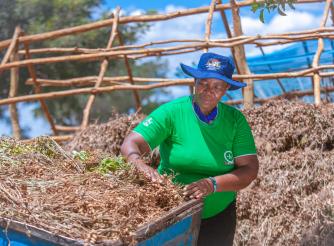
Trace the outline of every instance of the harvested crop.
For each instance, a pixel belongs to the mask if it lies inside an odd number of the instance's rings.
[[[157,219],[169,210],[181,204],[183,200],[180,194],[180,187],[176,186],[167,180],[163,185],[151,182],[135,170],[132,165],[127,164],[122,158],[105,154],[82,152],[74,153],[74,158],[66,153],[54,142],[48,138],[42,138],[30,144],[24,144],[11,139],[0,139],[1,166],[0,171],[0,217],[18,220],[47,230],[57,234],[84,241],[88,244],[100,243],[106,240],[121,240],[127,244],[133,242],[133,234],[139,226]],[[94,160],[94,156],[100,156]]]
[[[238,200],[238,222],[234,245],[325,245],[334,245],[334,108],[333,104],[327,104],[320,106],[284,100],[270,102],[262,106],[244,111],[247,118],[252,128],[258,150],[260,165],[258,177],[249,187],[239,193]]]

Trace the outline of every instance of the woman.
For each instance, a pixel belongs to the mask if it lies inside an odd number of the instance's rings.
[[[233,241],[236,223],[236,192],[246,187],[256,178],[258,170],[258,161],[254,141],[249,125],[241,112],[234,108],[219,102],[227,90],[234,90],[244,87],[245,83],[232,80],[234,65],[230,58],[212,53],[204,53],[200,59],[197,69],[181,64],[182,71],[195,78],[195,95],[179,98],[161,106],[153,112],[140,124],[134,130],[124,141],[121,150],[123,155],[142,172],[154,181],[162,182],[162,174],[174,173],[175,177],[174,181],[186,185],[184,194],[192,199],[204,199],[204,205],[201,226],[197,245],[232,245]],[[159,145],[161,160],[157,171],[146,164],[142,156],[150,152]]]

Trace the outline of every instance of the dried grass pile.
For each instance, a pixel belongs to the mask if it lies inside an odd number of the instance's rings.
[[[100,243],[104,240],[115,240],[119,239],[128,244],[133,240],[133,232],[141,225],[161,217],[163,213],[181,204],[184,200],[180,195],[180,188],[168,181],[164,184],[151,183],[135,170],[120,157],[112,157],[102,153],[76,152],[74,157],[67,155],[53,140],[46,138],[39,138],[31,144],[25,144],[6,138],[0,138],[0,217],[21,221],[50,231],[57,234],[84,241],[88,244]]]
[[[100,150],[107,153],[118,155],[120,154],[120,148],[122,143],[124,139],[132,130],[136,126],[146,117],[142,114],[134,114],[130,115],[114,114],[112,118],[106,123],[102,124],[93,124],[88,127],[75,135],[74,139],[63,148],[70,151],[75,150],[86,150],[90,151],[94,150]]]
[[[314,105],[284,100],[270,102],[260,107],[244,111],[251,126],[256,142],[259,154],[268,154],[276,152],[283,152],[293,148],[304,149],[308,148],[312,149],[329,150],[334,148],[334,108],[333,104],[326,104],[320,107]]]
[[[253,131],[258,149],[260,165],[258,179],[249,187],[238,194],[238,223],[235,241],[235,245],[334,245],[334,106],[329,104],[318,107],[313,105],[283,100],[271,102],[260,107],[244,111]]]

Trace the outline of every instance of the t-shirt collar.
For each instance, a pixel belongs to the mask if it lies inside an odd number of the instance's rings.
[[[194,102],[193,101],[193,105],[195,113],[196,113],[200,120],[201,120],[206,123],[209,123],[215,119],[217,115],[218,109],[217,111],[217,106],[209,113],[211,114],[206,115],[202,112],[199,106]]]

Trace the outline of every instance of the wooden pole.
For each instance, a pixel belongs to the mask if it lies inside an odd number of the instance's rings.
[[[78,131],[82,128],[81,127],[77,126],[66,126],[56,125],[56,129],[59,131],[63,132],[74,131]]]
[[[288,92],[284,94],[267,98],[255,98],[254,102],[257,103],[263,103],[274,100],[286,98],[284,99],[290,99],[295,98],[312,95],[314,94],[314,91],[312,90],[308,90],[306,91],[296,91]],[[323,93],[334,92],[334,86],[330,87],[324,88],[321,88],[321,92]],[[235,105],[242,104],[243,102],[243,100],[234,100],[236,101],[231,101],[225,102],[230,105]]]
[[[18,39],[21,33],[21,30],[19,26],[18,25],[15,29],[14,33],[12,38],[8,49],[2,61],[1,60],[1,65],[2,65],[6,64],[15,50],[18,42]]]
[[[81,126],[82,130],[83,129],[87,127],[89,122],[89,118],[90,112],[96,96],[95,94],[91,94],[83,111],[83,118]],[[112,29],[110,37],[107,46],[107,48],[111,48],[115,38],[118,34],[117,33],[117,29],[119,17],[120,8],[118,6],[115,11],[115,14],[113,19],[114,21],[112,25]],[[104,58],[100,66],[100,69],[98,78],[94,88],[98,88],[101,84],[109,63],[107,58]]]
[[[128,78],[131,84],[134,85],[134,81],[132,72],[130,63],[127,55],[124,55],[124,60],[128,75]],[[142,106],[141,107],[141,102],[140,98],[139,93],[137,90],[133,90],[133,95],[136,106],[136,110],[139,111],[141,110]],[[118,38],[120,45],[120,46],[124,46],[123,37],[122,39],[122,34],[119,30],[118,33]]]
[[[20,139],[21,137],[21,131],[19,121],[18,113],[17,109],[16,104],[10,104],[9,107],[12,129],[12,136],[16,139]],[[10,86],[9,97],[12,98],[17,96],[19,77],[19,69],[17,68],[12,68],[10,74]],[[10,60],[14,61],[19,59],[19,55],[17,53],[13,53],[15,54],[12,54]]]
[[[5,56],[5,57],[2,62],[6,64],[8,55],[11,62],[15,61],[19,59],[18,50],[18,38],[21,34],[21,29],[17,26],[14,33],[11,45],[9,47],[8,51]],[[12,130],[12,136],[16,139],[20,139],[21,137],[21,129],[20,129],[18,113],[17,109],[16,104],[10,104],[9,107],[9,111],[11,120]],[[17,68],[12,68],[10,71],[10,83],[9,98],[17,97],[19,78],[19,69]]]
[[[315,72],[319,71],[320,77],[328,77],[333,76],[333,72],[326,72],[320,73],[321,70],[330,69],[334,69],[334,65],[324,65],[316,67],[302,70],[295,72],[289,72],[265,74],[252,74],[244,75],[236,74],[231,77],[236,80],[250,79],[257,80],[263,80],[283,78],[310,77],[313,76]],[[87,77],[81,77],[63,80],[37,79],[36,78],[37,83],[43,86],[55,86],[59,87],[80,86],[95,85],[98,77],[96,76],[89,76]],[[118,76],[114,77],[104,77],[102,82],[106,85],[119,84],[125,85],[129,80],[129,76]],[[174,79],[164,78],[153,78],[137,77],[133,77],[133,83],[160,82],[168,82],[175,81]],[[33,80],[30,77],[25,83],[29,85],[33,84]],[[193,79],[187,79],[179,80],[176,81],[190,81]]]
[[[33,95],[19,96],[20,97],[1,99],[0,101],[0,105],[6,105],[21,102],[35,101],[36,100],[57,98],[66,96],[70,96],[82,94],[96,94],[109,92],[117,90],[148,90],[157,88],[173,86],[178,85],[189,85],[193,83],[193,79],[182,79],[178,80],[173,80],[166,82],[160,82],[155,84],[145,85],[116,85],[96,88],[92,87],[87,88],[75,89],[63,91],[52,92],[35,94]],[[305,70],[301,71],[303,72],[294,73],[294,75],[299,75],[295,77],[304,76]],[[258,76],[256,75],[239,75],[241,80],[246,76]],[[333,76],[334,73],[327,73],[327,76]],[[261,79],[265,78],[268,75],[264,74]],[[328,65],[328,67],[334,68],[334,65]],[[311,70],[310,68],[306,70]]]
[[[102,87],[97,88],[93,87],[76,89],[61,91],[42,93],[32,95],[20,96],[19,97],[2,99],[0,101],[0,105],[6,105],[19,102],[25,102],[39,100],[49,99],[83,94],[97,94],[109,92],[117,90],[149,90],[157,88],[173,86],[178,85],[189,85],[194,82],[191,80],[176,80],[169,82],[164,82],[148,85],[118,85]]]
[[[62,136],[50,136],[51,139],[59,143],[60,142],[66,142],[72,140],[74,137],[74,135],[64,135]],[[29,143],[31,143],[35,140],[33,139],[28,139],[24,140],[21,140],[21,142],[26,144]]]
[[[232,35],[228,22],[226,15],[224,10],[220,10],[220,14],[225,28],[228,39],[234,38],[232,36]],[[231,48],[231,52],[234,60],[235,61],[236,61],[236,57],[234,47],[233,49],[233,45]],[[236,66],[237,73],[241,74],[240,73],[240,70],[237,63],[235,62],[235,66]],[[221,0],[217,0],[218,4],[221,4],[222,2]]]
[[[194,50],[207,47],[206,42],[201,42],[188,45],[183,45],[171,47],[134,50],[118,50],[104,51],[92,53],[76,55],[61,56],[44,58],[30,59],[18,62],[14,62],[5,64],[0,66],[0,71],[13,67],[20,66],[25,66],[29,64],[41,64],[62,62],[69,61],[90,61],[95,60],[104,59],[105,57],[124,58],[124,55],[128,55],[128,58],[137,59],[142,57],[168,55],[164,52],[170,52],[182,50],[186,53],[187,52],[193,52]],[[269,36],[239,37],[232,42],[226,43],[226,40],[210,41],[208,45],[211,47],[224,47],[228,48],[233,46],[237,46],[243,44],[255,44],[260,39],[285,38],[290,38],[286,36],[275,36]],[[326,37],[322,34],[318,34],[313,37]],[[293,41],[300,41],[304,39],[296,39],[294,36]],[[307,39],[311,39],[310,37]],[[334,33],[333,36],[334,39]]]
[[[21,30],[19,26],[18,25],[15,29],[14,33],[9,46],[2,61],[1,60],[0,66],[4,65],[9,61],[11,56],[15,50],[17,46],[18,42],[18,39],[21,34]],[[14,62],[19,59],[14,59],[16,60],[11,60],[11,62]],[[3,71],[0,70],[0,75],[1,75]]]
[[[41,107],[49,123],[54,134],[55,135],[57,135],[57,132],[54,121],[53,120],[51,115],[45,102],[42,98],[40,101],[40,103]],[[32,64],[29,64],[28,66],[28,70],[31,78],[32,78],[34,85],[34,92],[37,93],[41,93],[41,88],[39,84],[37,83],[36,78],[36,73],[34,68]],[[24,43],[24,47],[26,52],[26,59],[30,59],[31,57],[29,51],[29,45],[28,43]]]
[[[220,47],[229,47],[233,46],[235,41],[246,40],[247,38],[249,43],[255,44],[258,46],[267,46],[277,44],[284,44],[298,41],[309,40],[322,37],[325,38],[334,38],[333,27],[325,27],[323,28],[311,29],[307,31],[298,32],[284,33],[277,35],[256,35],[256,39],[250,39],[250,36],[234,37],[230,37],[227,31],[228,39],[211,39],[209,44],[211,48],[212,47],[217,44],[227,44]],[[51,53],[65,53],[70,52],[75,53],[88,54],[111,51],[132,49],[139,48],[143,48],[154,45],[160,44],[181,43],[179,42],[190,43],[202,43],[206,41],[202,39],[182,39],[178,40],[174,39],[169,40],[164,40],[152,42],[136,45],[131,45],[119,46],[108,49],[100,48],[93,49],[73,47],[74,48],[50,48],[30,49],[30,54]],[[278,39],[278,41],[268,42],[263,43],[255,40],[266,40],[269,39]],[[18,54],[25,54],[25,50],[20,50]],[[226,30],[230,30],[229,29],[228,24]]]
[[[236,59],[235,61],[238,65],[241,74],[250,74],[250,72],[246,59],[244,48],[241,44],[240,46],[236,46],[234,47]],[[232,12],[233,24],[234,32],[234,36],[241,36],[243,35],[240,17],[239,14],[239,10],[235,0],[230,0],[231,8]],[[254,87],[252,79],[247,79],[243,81],[248,84],[247,85],[243,90],[244,98],[244,106],[245,108],[249,108],[253,107],[254,101],[254,91],[253,87]]]
[[[313,77],[314,83],[314,101],[316,105],[319,105],[321,102],[321,78],[318,72],[316,72]],[[312,67],[317,67],[319,64],[320,57],[323,50],[324,44],[324,42],[322,38],[319,38],[318,41],[318,45],[317,50],[312,63]],[[329,14],[330,7],[332,4],[332,0],[327,0],[326,3],[325,9],[323,15],[322,21],[321,22],[320,27],[324,27],[326,24],[327,19]]]
[[[210,39],[212,24],[213,14],[215,10],[216,0],[211,0],[211,4],[210,4],[208,17],[206,21],[205,32],[205,40],[207,44],[209,43]],[[208,47],[205,47],[204,51],[207,52],[208,52]]]

